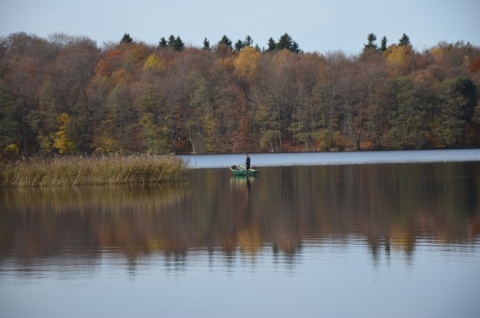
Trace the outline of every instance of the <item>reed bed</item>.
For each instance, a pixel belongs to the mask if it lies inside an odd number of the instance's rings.
[[[36,158],[1,164],[0,169],[0,187],[37,187],[60,186],[95,185],[142,183],[143,184],[150,183],[173,182],[180,181],[187,168],[187,162],[178,157],[171,155],[145,155],[122,156],[118,155],[111,156],[91,157],[76,156],[66,157],[57,157],[44,159]]]

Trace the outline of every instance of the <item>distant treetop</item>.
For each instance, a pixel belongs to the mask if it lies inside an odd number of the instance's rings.
[[[399,39],[399,44],[397,45],[401,46],[404,46],[411,45],[409,37],[404,33],[400,40]]]
[[[271,38],[269,39],[267,44],[268,46],[267,51],[271,52],[275,50],[281,50],[286,49],[291,51],[295,53],[299,53],[302,52],[299,47],[298,43],[293,40],[291,36],[286,33],[285,34],[281,36],[277,43]]]
[[[168,47],[173,49],[176,51],[181,51],[185,48],[185,44],[184,43],[179,36],[175,37],[174,35],[170,35],[170,36],[167,41],[163,36],[160,40],[158,46],[159,49]]]
[[[121,44],[124,43],[132,43],[133,41],[133,40],[128,33],[125,33],[120,42]]]

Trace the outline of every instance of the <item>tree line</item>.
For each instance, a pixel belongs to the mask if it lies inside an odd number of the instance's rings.
[[[234,43],[226,35],[214,46],[205,38],[203,48],[187,47],[179,37],[162,38],[156,46],[134,41],[127,33],[118,43],[105,44],[101,49],[90,38],[56,34],[46,39],[24,33],[16,33],[0,38],[0,152],[4,157],[18,154],[135,153],[211,153],[399,149],[463,148],[480,146],[480,48],[469,43],[441,43],[420,53],[414,50],[405,33],[397,44],[388,45],[385,36],[378,47],[375,34],[369,34],[363,49],[358,55],[348,55],[339,50],[323,53],[302,51],[297,43],[286,33],[276,41],[270,38],[267,49],[260,49],[249,36]]]

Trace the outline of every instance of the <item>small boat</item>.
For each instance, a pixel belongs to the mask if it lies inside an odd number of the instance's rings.
[[[246,166],[238,164],[230,166],[230,169],[235,176],[256,176],[257,174],[257,170],[255,169],[250,168],[248,171],[246,168]]]

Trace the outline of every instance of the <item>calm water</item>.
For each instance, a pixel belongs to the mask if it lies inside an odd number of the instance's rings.
[[[188,183],[178,185],[29,189],[0,191],[0,317],[478,317],[480,310],[480,158],[477,152],[449,152],[447,157],[425,160],[429,153],[419,152],[421,159],[404,164],[411,152],[396,152],[396,158],[384,159],[393,153],[364,153],[366,157],[374,155],[370,163],[342,162],[342,153],[334,165],[323,164],[314,154],[307,165],[298,166],[292,154],[290,162],[279,155],[252,155],[252,164],[261,167],[257,178],[234,178],[226,168],[212,168],[207,165],[225,166],[243,161],[244,156],[196,156],[191,158],[200,169],[191,170]]]

